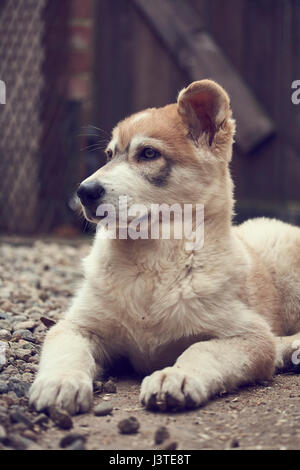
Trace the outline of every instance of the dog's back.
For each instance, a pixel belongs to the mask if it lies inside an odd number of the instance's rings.
[[[291,225],[274,219],[262,218],[258,218],[250,220],[235,228],[237,234],[257,255],[265,270],[270,274],[276,293],[279,304],[275,312],[273,311],[273,322],[278,324],[280,320],[281,331],[276,332],[282,335],[291,335],[300,330],[300,228]],[[269,295],[268,287],[264,286],[265,298]]]

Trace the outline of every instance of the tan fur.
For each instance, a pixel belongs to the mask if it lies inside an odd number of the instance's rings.
[[[39,410],[58,404],[73,413],[88,410],[92,397],[92,381],[96,373],[122,356],[126,356],[139,373],[149,375],[142,381],[141,402],[150,409],[180,409],[197,407],[218,393],[249,383],[270,378],[275,371],[291,365],[292,355],[300,330],[300,229],[275,220],[257,219],[236,227],[232,227],[233,200],[233,185],[228,166],[231,159],[235,125],[232,119],[228,95],[220,86],[211,81],[203,80],[192,84],[180,92],[177,103],[158,109],[149,109],[125,119],[114,129],[108,149],[112,152],[112,160],[85,181],[99,181],[106,191],[101,201],[117,206],[119,196],[126,194],[131,204],[144,203],[147,207],[154,203],[181,204],[188,203],[203,204],[205,208],[204,229],[204,247],[200,250],[186,250],[185,240],[110,240],[97,234],[89,256],[84,261],[85,279],[64,319],[51,329],[44,344],[39,371],[30,393],[30,401]],[[154,146],[162,155],[150,162],[139,158],[140,148]],[[85,210],[87,218],[97,221],[96,216]]]

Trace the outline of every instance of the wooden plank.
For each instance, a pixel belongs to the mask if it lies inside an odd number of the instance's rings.
[[[236,70],[230,63],[210,35],[204,31],[188,3],[177,0],[150,0],[133,0],[134,3],[167,48],[179,65],[188,75],[191,80],[198,80],[204,78],[211,78],[220,83],[228,92],[231,99],[234,116],[237,121],[237,142],[241,150],[246,153],[250,152],[274,134],[275,129],[272,121],[257,101]]]

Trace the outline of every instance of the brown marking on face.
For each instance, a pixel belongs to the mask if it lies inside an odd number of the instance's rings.
[[[190,137],[190,129],[179,113],[177,104],[170,104],[162,108],[151,108],[144,111],[141,119],[136,119],[140,113],[133,115],[120,122],[114,130],[113,135],[117,141],[118,151],[123,152],[127,149],[132,139],[137,135],[142,135],[160,140],[168,150],[166,157],[174,163],[181,165],[199,168],[199,151],[201,154],[201,148],[206,151],[209,149],[215,157],[223,161],[229,161],[231,157],[232,140],[234,132],[234,123],[231,119],[224,121],[211,142],[211,137],[205,133],[201,136],[197,145]]]
[[[171,173],[172,165],[171,161],[167,159],[164,159],[164,164],[156,173],[152,174],[146,174],[145,177],[149,182],[155,186],[159,187],[166,186],[168,182],[169,177]]]
[[[146,110],[143,118],[139,120],[135,119],[137,115],[130,116],[120,123],[114,131],[113,136],[117,131],[118,139],[118,147],[120,151],[124,151],[131,141],[137,135],[142,135],[159,140],[171,151],[167,157],[171,158],[175,162],[187,165],[189,160],[193,165],[197,163],[196,159],[193,152],[191,143],[187,138],[187,129],[178,113],[176,104],[171,104],[161,108],[154,108]]]

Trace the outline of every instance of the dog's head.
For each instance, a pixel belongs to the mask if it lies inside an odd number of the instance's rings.
[[[78,192],[86,218],[91,221],[97,222],[101,218],[96,216],[97,207],[102,204],[111,204],[118,210],[120,196],[126,196],[128,204],[142,204],[148,207],[152,204],[199,203],[203,204],[206,210],[220,198],[224,201],[224,179],[228,179],[227,172],[228,163],[231,159],[234,128],[228,95],[217,83],[208,80],[194,82],[180,92],[177,103],[168,105],[162,108],[151,108],[128,117],[117,125],[112,132],[112,138],[106,149],[107,164],[81,183]]]

